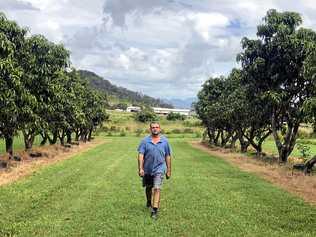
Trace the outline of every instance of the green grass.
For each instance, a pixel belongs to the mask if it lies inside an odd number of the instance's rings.
[[[190,147],[184,138],[170,138],[174,154],[172,179],[164,182],[162,193],[161,208],[159,219],[155,221],[150,219],[149,212],[145,207],[145,201],[140,179],[137,175],[136,148],[140,139],[133,137],[106,137],[106,143],[73,158],[42,169],[30,177],[8,186],[0,187],[0,236],[187,236],[316,236],[315,224],[316,220],[316,208],[305,203],[300,199],[251,174],[241,171],[222,160]]]
[[[19,135],[14,137],[13,150],[15,151],[19,150],[23,150],[25,146],[24,147],[24,142],[23,135],[21,134]],[[5,143],[4,139],[0,139],[0,154],[6,153],[5,152]],[[39,145],[41,141],[41,137],[40,136],[36,136],[34,142],[34,146],[38,146]]]
[[[277,156],[278,154],[278,153],[274,140],[271,138],[266,140],[263,145],[263,150],[267,152]],[[310,151],[312,156],[316,155],[316,145],[314,144],[306,144],[309,148],[310,146]],[[300,157],[301,155],[301,154],[296,147],[295,147],[290,156],[296,157]],[[305,141],[315,142],[315,139],[302,139]]]
[[[143,130],[142,135],[145,135],[148,131],[149,123],[144,123],[136,121],[134,117],[136,113],[128,112],[120,112],[111,110],[107,110],[110,116],[110,120],[103,124],[106,129],[107,129],[107,133],[112,127],[111,135],[119,135],[122,129],[129,135],[135,135],[136,130],[139,129]],[[176,135],[173,137],[179,137],[179,135],[172,132],[176,129],[180,130],[180,133],[187,137],[191,137],[193,136],[184,134],[184,129],[191,129],[193,134],[203,134],[204,129],[197,118],[189,117],[182,121],[168,121],[165,116],[158,116],[158,120],[164,132],[171,136]]]

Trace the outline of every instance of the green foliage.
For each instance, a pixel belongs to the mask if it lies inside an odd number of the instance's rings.
[[[272,9],[267,12],[262,25],[259,25],[257,33],[258,39],[252,40],[245,38],[242,41],[243,52],[238,55],[238,59],[241,63],[245,75],[243,82],[250,88],[255,91],[254,98],[263,98],[271,107],[270,117],[273,134],[279,153],[279,158],[281,162],[286,162],[288,156],[293,150],[298,130],[299,125],[310,116],[306,112],[312,108],[311,103],[316,95],[316,85],[313,78],[315,65],[314,57],[316,48],[316,33],[310,29],[298,28],[302,22],[302,18],[298,13],[292,12],[278,12]],[[283,134],[279,132],[285,124],[286,127]]]
[[[196,119],[187,119],[183,121],[183,125],[187,127],[199,127],[201,126],[201,122],[200,120],[195,118]]]
[[[195,134],[196,139],[197,138],[201,138],[202,137],[202,133],[200,131],[196,131]]]
[[[181,129],[175,128],[176,129],[172,129],[171,132],[171,133],[175,134],[179,134],[182,133]]]
[[[120,132],[120,134],[119,134],[121,137],[126,136],[126,132],[123,128]]]
[[[28,149],[32,147],[36,135],[41,134],[42,137],[47,139],[52,143],[57,143],[57,136],[62,144],[66,135],[69,143],[72,137],[71,134],[74,132],[84,140],[90,139],[93,131],[109,118],[105,110],[107,103],[107,97],[103,94],[89,88],[85,82],[81,80],[76,70],[69,68],[70,62],[68,49],[67,51],[63,45],[51,42],[41,35],[28,35],[26,30],[18,26],[15,22],[7,20],[4,14],[0,14],[0,118],[0,136],[5,138],[7,151],[12,156],[12,140],[14,135],[21,131],[24,136],[25,148]]]
[[[195,104],[196,111],[203,124],[207,128],[206,132],[212,144],[224,146],[229,140],[234,147],[234,141],[238,138],[242,150],[246,151],[249,144],[256,149],[257,155],[261,153],[263,141],[272,133],[279,152],[279,158],[281,162],[286,162],[288,156],[294,148],[299,126],[304,121],[315,122],[316,85],[315,81],[316,69],[316,33],[310,29],[299,28],[302,20],[299,14],[294,12],[278,12],[272,9],[268,11],[263,19],[263,23],[257,27],[257,39],[242,38],[242,45],[243,51],[236,57],[243,67],[239,70],[233,69],[229,76],[225,77],[211,78],[205,82],[198,96],[198,100]]]
[[[114,105],[113,104],[112,109],[117,109],[126,110],[128,106],[126,103],[119,103]]]
[[[299,143],[296,144],[298,151],[299,149],[300,155],[301,153],[301,158],[303,158],[305,160],[309,159],[311,156],[311,151],[310,147],[305,144]]]
[[[137,121],[145,123],[147,122],[156,121],[158,118],[158,116],[152,111],[148,109],[145,109],[141,111],[136,113],[135,120]]]
[[[138,127],[135,131],[136,136],[139,137],[141,137],[139,136],[143,133],[143,129],[139,128]]]
[[[184,128],[183,133],[194,133],[194,130],[191,128]]]
[[[166,117],[167,120],[175,121],[176,120],[185,120],[186,116],[184,115],[179,114],[181,113],[176,113],[173,112],[169,113]]]

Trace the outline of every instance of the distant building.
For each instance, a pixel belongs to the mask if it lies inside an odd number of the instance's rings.
[[[176,109],[164,108],[154,107],[152,108],[155,113],[158,114],[166,115],[172,112],[175,113],[180,113],[178,114],[189,116],[190,114],[190,109]]]
[[[128,112],[137,112],[141,111],[141,107],[135,106],[128,106],[126,110]]]

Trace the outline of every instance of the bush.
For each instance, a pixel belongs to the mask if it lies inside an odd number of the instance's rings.
[[[181,113],[174,113],[172,112],[168,114],[166,118],[168,120],[173,120],[171,121],[180,120],[184,120],[186,116],[184,115],[179,114]]]
[[[202,126],[201,121],[199,120],[185,120],[183,123],[184,126],[189,127],[197,127]]]
[[[311,140],[310,138],[310,140],[304,139],[297,139],[297,143],[304,144],[316,145],[316,141],[315,140]]]
[[[110,129],[106,126],[102,126],[99,130],[101,132],[108,132],[109,130]]]
[[[183,131],[183,133],[194,133],[193,129],[189,128],[185,128]]]
[[[126,136],[126,133],[124,129],[122,129],[119,135],[122,136]]]
[[[195,133],[195,137],[197,138],[201,138],[202,136],[201,132],[197,131]]]
[[[143,123],[148,122],[154,121],[158,119],[157,115],[152,111],[148,110],[142,110],[144,111],[137,112],[136,117],[135,116],[136,121],[143,122]]]
[[[117,104],[113,106],[115,110],[116,109],[119,109],[126,110],[128,106],[128,105],[124,103],[121,103]]]
[[[311,155],[310,147],[306,145],[301,143],[297,143],[296,146],[297,144],[297,148],[301,154],[301,158],[303,158],[305,160],[309,159]]]
[[[137,137],[139,137],[143,132],[144,131],[140,128],[137,128],[135,131]]]
[[[111,132],[116,132],[117,131],[117,127],[115,126],[111,126],[110,129]]]
[[[313,135],[305,129],[299,129],[298,133],[297,137],[298,135],[298,138],[304,139],[305,138],[309,138]]]
[[[181,130],[177,128],[176,129],[172,129],[171,132],[171,133],[176,134],[180,134],[181,132]]]

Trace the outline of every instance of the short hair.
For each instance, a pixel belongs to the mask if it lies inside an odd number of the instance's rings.
[[[152,126],[152,124],[158,124],[160,128],[160,123],[156,121],[152,121],[151,123],[150,121],[150,129]]]

